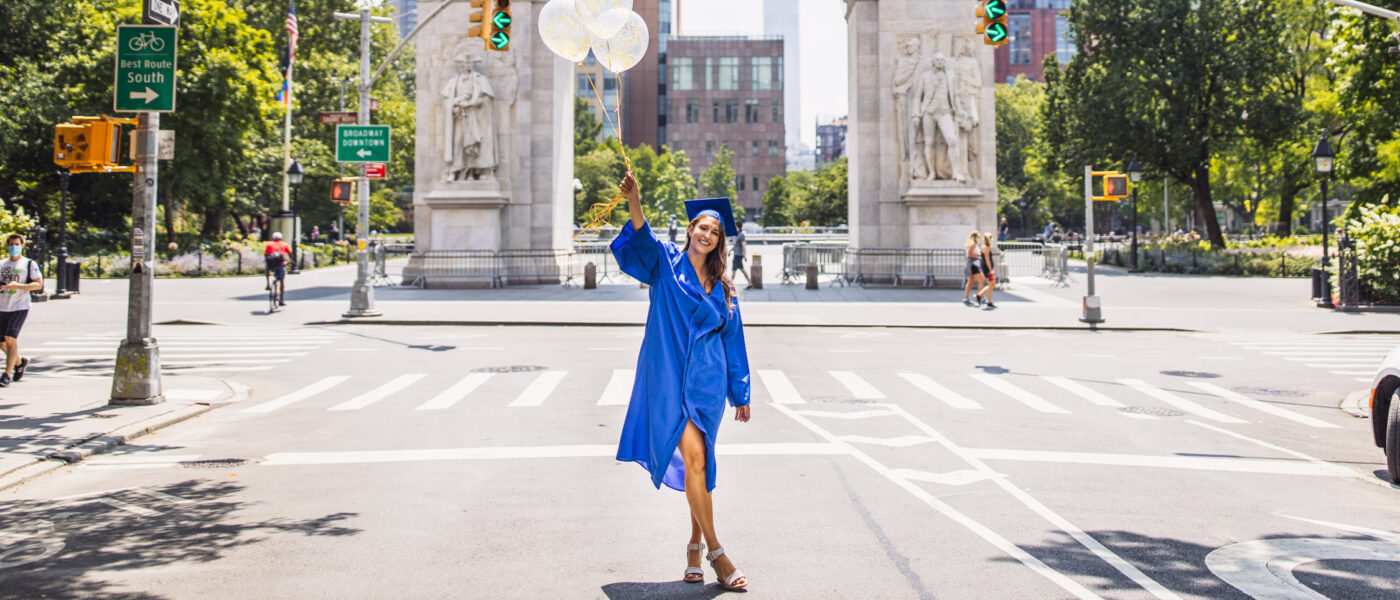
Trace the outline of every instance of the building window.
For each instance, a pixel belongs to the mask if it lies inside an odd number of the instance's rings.
[[[758,123],[760,112],[758,99],[749,98],[745,100],[745,123]]]
[[[712,122],[716,123],[720,123],[720,102],[716,99],[712,104]]]
[[[679,57],[670,60],[670,67],[673,77],[671,89],[679,91],[694,90],[693,63],[693,58],[687,57]]]
[[[713,59],[707,56],[704,63],[705,79],[705,90],[711,90],[715,89],[713,79]]]
[[[777,66],[776,70],[777,84],[777,89],[781,90],[785,89],[784,77],[785,73],[784,61],[784,57],[777,57]]]
[[[686,102],[686,109],[685,122],[688,124],[699,124],[701,112],[700,101],[696,99],[688,99]]]
[[[1007,16],[1010,31],[1009,52],[1009,65],[1032,65],[1031,24],[1031,14],[1011,14]]]
[[[773,57],[753,57],[751,60],[751,71],[752,89],[757,90],[769,90],[773,89],[773,75],[772,71],[773,63]]]
[[[725,123],[737,123],[739,119],[739,110],[738,99],[731,98],[726,100]]]
[[[1056,42],[1056,58],[1062,66],[1072,61],[1077,51],[1069,27],[1068,18],[1066,14],[1057,14],[1055,20]]]
[[[773,157],[780,156],[780,145],[778,141],[774,141],[770,140],[768,143],[768,156]]]
[[[745,191],[745,177],[742,175],[736,175],[736,185],[737,191]]]
[[[751,142],[751,157],[759,157],[759,142],[755,140]]]
[[[782,105],[780,99],[773,99],[771,102],[771,121],[775,123],[783,122],[782,115]]]
[[[1063,10],[1069,10],[1072,0],[1037,0],[1037,7],[1042,9]]]
[[[616,90],[618,87],[618,79],[614,76],[610,74],[604,75],[604,90]]]
[[[588,75],[584,74],[577,75],[578,85],[578,95],[587,97],[592,95],[591,87],[589,80]]]
[[[739,90],[739,57],[719,57],[717,77],[719,90]]]
[[[706,157],[710,158],[714,158],[716,154],[716,144],[714,140],[710,140],[705,142],[705,149]]]
[[[1008,8],[1014,10],[1025,10],[1034,9],[1037,0],[1010,0],[1006,3]],[[1040,0],[1042,3],[1046,0]]]
[[[752,190],[756,192],[760,190],[760,184],[758,176],[752,176]]]

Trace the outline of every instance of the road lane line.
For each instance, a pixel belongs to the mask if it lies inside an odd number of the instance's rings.
[[[492,377],[493,373],[472,373],[452,386],[416,408],[416,410],[441,410],[450,408]]]
[[[1060,529],[1139,586],[1161,600],[1181,600],[1179,596],[1151,578],[1127,561],[1113,552],[1096,539],[1048,507],[980,460],[970,455],[950,439],[897,405],[886,405],[945,448],[962,459],[972,467],[991,476],[990,481],[1018,500],[1025,506]]]
[[[538,376],[514,401],[509,404],[510,407],[537,407],[541,405],[562,381],[568,373],[567,371],[546,371]]]
[[[827,441],[845,446],[851,456],[941,514],[970,531],[1006,554],[1014,558],[1035,572],[1045,577],[1079,599],[1097,599],[1101,597],[1067,576],[1055,570],[993,530],[937,498],[896,471],[886,466],[854,446],[842,441],[836,436],[788,407],[775,403],[774,407]],[[907,416],[897,405],[883,405]],[[989,473],[996,473],[990,469],[983,469]],[[1177,598],[1173,595],[1166,598]]]
[[[614,369],[608,384],[597,403],[600,406],[625,406],[629,404],[636,373],[635,369]]]
[[[1069,411],[1051,403],[1038,396],[1016,386],[997,376],[985,373],[972,373],[970,377],[1040,412],[1050,414],[1071,414]]]
[[[1144,394],[1168,404],[1180,410],[1215,421],[1224,423],[1247,424],[1247,421],[1221,413],[1151,385],[1140,379],[1118,379],[1119,382],[1132,388]]]
[[[849,371],[829,371],[829,373],[851,392],[855,399],[872,400],[885,399],[886,396],[860,376],[853,372]]]
[[[798,392],[795,387],[782,371],[774,370],[759,370],[758,374],[773,401],[777,404],[805,404],[805,401]]]
[[[921,481],[953,486],[960,486],[987,480],[993,477],[993,475],[974,469],[959,470],[946,473],[933,473],[914,469],[903,468],[899,469],[893,469],[893,473],[899,476],[912,481]]]
[[[804,410],[798,412],[807,416],[853,420],[884,416],[890,416],[896,414],[891,411],[882,409],[880,410],[874,410],[843,412],[812,410]]]
[[[181,505],[194,504],[194,500],[185,499],[180,497],[149,489],[137,487],[130,490],[130,491],[162,500],[174,504]]]
[[[403,374],[372,390],[363,393],[349,400],[327,409],[333,411],[345,411],[362,409],[374,403],[384,399],[408,387],[427,376],[425,374]]]
[[[329,376],[305,387],[276,399],[243,410],[244,413],[268,413],[306,399],[326,391],[348,380],[350,376]]]
[[[899,375],[911,384],[953,408],[960,409],[973,409],[977,410],[984,409],[982,405],[951,390],[924,375],[915,373],[899,373]]]
[[[93,501],[100,503],[125,511],[142,516],[160,516],[162,513],[132,504],[113,498],[98,498]]]
[[[1114,407],[1124,407],[1122,403],[1086,386],[1068,378],[1060,376],[1040,376],[1046,381],[1093,403],[1101,406]]]
[[[1319,465],[1286,460],[1250,459],[1227,457],[1193,456],[1167,456],[1001,449],[964,448],[968,455],[985,460],[1001,461],[1144,467],[1173,469],[1290,475],[1344,477],[1349,475],[1328,465]]]
[[[880,438],[856,435],[844,435],[839,437],[843,442],[873,445],[877,445],[895,448],[905,448],[932,442],[933,440],[924,436],[910,435],[887,438]]]
[[[1187,384],[1231,402],[1305,425],[1318,428],[1340,428],[1340,426],[1270,404],[1249,398],[1233,391],[1205,382],[1187,382]]]
[[[1238,433],[1216,426],[1189,419],[1186,419],[1187,423],[1244,441],[1307,461],[1316,465],[1330,467],[1345,473],[1349,476],[1369,484],[1389,489],[1392,487],[1390,483],[1379,478],[1358,472],[1352,469],[1274,444]]]
[[[1312,363],[1305,365],[1309,367],[1327,369],[1344,368],[1348,369],[1361,368],[1368,368],[1375,369],[1379,367],[1381,360],[1372,362],[1360,363]]]
[[[446,461],[573,458],[598,458],[611,459],[616,456],[617,448],[615,444],[599,445],[530,446],[516,447],[484,447],[363,451],[286,452],[268,454],[259,466],[287,466]],[[720,445],[715,448],[716,454],[722,456],[840,455],[849,453],[850,447],[845,444],[795,442],[791,443],[757,443]]]

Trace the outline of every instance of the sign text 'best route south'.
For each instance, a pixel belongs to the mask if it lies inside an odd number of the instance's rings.
[[[176,27],[148,25],[120,25],[118,31],[116,58],[114,110],[118,112],[171,112],[175,109],[176,49]]]

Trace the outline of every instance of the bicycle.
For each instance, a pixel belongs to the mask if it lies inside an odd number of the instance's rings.
[[[153,32],[149,32],[138,35],[129,42],[130,51],[139,52],[148,48],[154,52],[159,52],[163,50],[164,46],[164,41],[158,37]]]
[[[269,305],[268,314],[276,313],[279,308],[280,299],[286,282],[272,279],[272,270],[270,266],[265,272],[267,280],[267,286]]]

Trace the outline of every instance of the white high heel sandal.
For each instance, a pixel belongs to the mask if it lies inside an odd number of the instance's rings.
[[[729,576],[721,579],[721,584],[724,589],[731,591],[737,591],[745,588],[747,584],[746,578],[740,570],[735,568]],[[726,553],[722,547],[714,550],[706,555],[706,560],[710,562],[712,568],[715,568],[717,576],[719,572],[715,565],[715,561]],[[735,582],[743,580],[741,584],[734,586]]]
[[[703,576],[704,572],[702,567],[687,566],[684,574],[683,581],[690,583],[703,583]],[[687,552],[692,551],[698,551],[703,553],[705,548],[704,544],[687,544]]]

